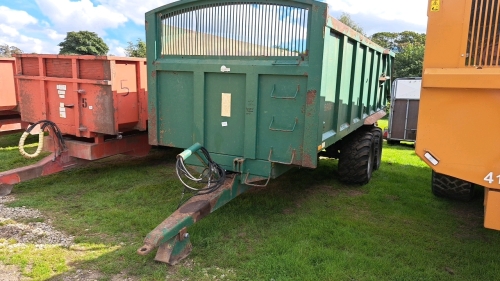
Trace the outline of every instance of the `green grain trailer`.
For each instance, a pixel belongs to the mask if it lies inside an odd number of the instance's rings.
[[[369,182],[373,170],[379,169],[382,149],[381,130],[373,125],[385,115],[386,99],[390,91],[390,78],[394,55],[328,15],[328,4],[309,0],[285,1],[211,1],[183,0],[149,11],[146,16],[149,105],[149,144],[189,149],[178,156],[177,172],[186,188],[190,188],[186,178],[204,183],[206,187],[202,189],[148,235],[138,253],[144,255],[159,247],[155,260],[173,264],[189,254],[191,246],[186,228],[251,187],[263,185],[294,167],[316,168],[320,154],[339,159],[339,177],[346,182],[361,184]],[[192,177],[184,164],[204,167],[201,178]]]

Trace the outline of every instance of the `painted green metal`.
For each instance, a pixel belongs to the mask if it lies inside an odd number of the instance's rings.
[[[386,94],[389,90],[390,82],[378,82],[382,76],[390,77],[394,54],[378,46],[328,15],[327,3],[307,0],[289,1],[207,1],[183,0],[152,10],[146,14],[147,46],[156,46],[148,49],[149,129],[150,144],[185,148],[194,143],[200,143],[210,152],[214,160],[226,169],[247,174],[251,177],[275,178],[293,166],[316,168],[318,151],[335,143],[364,124],[368,117],[376,115],[380,118],[386,104]],[[163,21],[169,14],[178,17],[185,12],[187,21],[194,12],[209,9],[233,9],[239,5],[247,9],[258,7],[265,12],[268,7],[277,7],[294,11],[299,8],[308,13],[307,20],[303,26],[307,28],[306,49],[288,56],[202,55],[164,55],[166,41],[172,49],[174,37],[167,38]],[[222,114],[224,94],[230,94],[230,114]],[[195,34],[174,21],[177,34]],[[210,44],[214,40],[221,40],[210,34],[206,42],[191,41],[195,44]],[[243,164],[236,169],[233,163],[237,159],[243,159]],[[257,25],[264,29],[258,32],[268,32],[269,27]],[[233,15],[224,15],[229,23]],[[291,35],[285,33],[278,36],[286,37]],[[254,11],[254,17],[259,17],[259,13]],[[225,67],[230,71],[220,71]],[[192,159],[188,164],[196,164]],[[219,14],[213,12],[214,18]]]
[[[147,235],[144,241],[144,245],[137,250],[137,254],[146,255],[156,248],[159,247],[155,260],[171,264],[175,264],[181,259],[187,256],[191,250],[191,245],[189,241],[189,235],[187,232],[187,228],[206,216],[224,205],[247,190],[250,186],[240,184],[240,175],[233,174],[227,178],[224,184],[213,193],[192,197],[184,204]]]
[[[386,100],[390,90],[390,79],[394,53],[380,47],[328,15],[327,3],[310,0],[258,0],[254,1],[218,0],[181,0],[146,13],[146,29],[149,101],[149,144],[189,149],[180,155],[186,164],[201,165],[197,158],[189,156],[202,146],[208,150],[213,160],[226,170],[235,172],[217,192],[191,198],[147,236],[143,247],[138,250],[138,254],[146,254],[158,247],[157,260],[173,264],[188,254],[191,248],[186,228],[253,186],[265,185],[294,166],[313,168],[317,166],[318,152],[332,145],[365,124],[372,124],[385,115]]]
[[[201,149],[201,144],[197,143],[194,144],[179,154],[177,157],[181,157],[184,161],[185,160],[194,153]]]

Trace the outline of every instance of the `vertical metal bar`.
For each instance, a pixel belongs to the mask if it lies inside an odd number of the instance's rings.
[[[243,5],[243,15],[244,19],[242,24],[243,32],[243,39],[242,41],[244,42],[242,54],[246,54],[247,52],[247,44],[248,46],[247,40],[248,42],[247,35],[248,25],[247,20],[248,22],[247,10],[247,6],[245,2]]]
[[[288,56],[288,43],[289,35],[288,37],[289,21],[290,20],[288,17],[288,6],[283,6],[283,28],[284,32],[283,37],[284,35],[285,40],[283,40],[283,49],[285,49],[285,51],[283,54],[283,56]]]
[[[493,31],[493,41],[491,49],[492,52],[491,57],[491,65],[498,65],[498,52],[499,51],[495,52],[495,49],[498,43],[500,45],[498,41],[498,34],[499,36],[498,28],[499,16],[500,12],[499,9],[498,0],[495,0],[494,10],[495,12],[495,21]]]
[[[228,37],[229,43],[229,55],[232,56],[234,55],[233,51],[234,43],[234,38],[233,38],[235,30],[235,24],[234,17],[235,19],[234,9],[234,5],[230,4],[229,4],[228,8],[229,18],[230,23],[229,26],[229,33]]]
[[[169,42],[165,41],[166,45],[168,42],[168,53],[170,56],[173,52],[173,45],[172,47],[173,41],[172,28],[173,22],[172,24],[173,20],[172,14],[170,14],[168,20],[168,26],[165,27],[166,37],[168,41]]]
[[[305,52],[304,39],[305,33],[305,27],[306,29],[305,22],[306,18],[305,17],[306,10],[303,10],[301,14],[300,21],[301,21],[300,24],[301,27],[300,32],[300,42],[299,40],[300,45],[300,49],[303,54]]]
[[[179,35],[179,31],[178,26],[179,20],[177,12],[174,15],[175,22],[173,26],[174,27],[175,37],[174,41],[175,45],[173,54],[177,54],[177,50],[179,49],[179,39],[178,41]]]
[[[216,12],[217,16],[216,19],[214,19],[216,23],[216,35],[217,49],[217,53],[219,56],[223,55],[222,48],[221,40],[222,20],[221,21],[222,14],[221,9],[221,5],[217,4],[216,8]]]
[[[500,9],[499,5],[498,0],[495,0],[495,9],[497,13],[495,21],[495,44],[494,42],[493,47],[494,49],[496,45],[497,46],[496,51],[496,56],[495,65],[499,66],[498,65],[498,60],[500,57],[500,33],[498,29],[499,27],[499,13],[500,15],[499,7]]]
[[[265,50],[263,46],[264,28],[264,14],[265,4],[259,4],[258,9],[259,7],[259,21],[258,19],[259,24],[259,28],[258,30],[260,34],[259,39],[259,56],[264,56],[265,54]]]
[[[475,37],[476,24],[477,10],[477,2],[480,0],[471,0],[473,1],[471,5],[471,13],[472,13],[471,17],[470,28],[469,26],[470,39],[468,43],[468,48],[467,52],[468,52],[467,62],[466,66],[470,66],[472,65],[474,49]]]
[[[362,120],[363,118],[363,108],[366,89],[366,85],[365,80],[366,82],[367,62],[367,57],[368,47],[361,45],[360,50],[361,48],[362,54],[361,70],[360,85],[359,108],[358,107],[357,117]]]
[[[227,1],[224,5],[224,12],[223,12],[225,20],[224,23],[225,23],[224,28],[224,40],[223,38],[225,45],[224,54],[228,56],[229,54],[230,56],[229,49],[229,43],[230,43],[228,39],[229,33],[229,29],[231,22],[230,20],[226,20],[231,18],[228,10],[228,5]]]
[[[278,50],[278,44],[280,31],[279,30],[279,7],[276,3],[276,6],[274,6],[274,18],[273,29],[274,27],[273,45],[274,55],[277,56],[279,55]]]
[[[483,0],[480,0],[480,2],[479,13],[475,15],[477,15],[476,24],[476,33],[474,37],[475,37],[475,45],[473,59],[474,57],[474,65],[477,65],[478,55],[477,57],[478,51],[479,38],[482,16],[482,6]]]
[[[491,37],[492,33],[491,31],[493,27],[493,23],[494,7],[494,0],[489,1],[492,2],[490,7],[488,11],[489,16],[488,32],[486,45],[485,60],[485,65],[490,65],[491,61],[490,42],[492,43]]]
[[[201,52],[200,54],[203,55],[207,55],[207,51],[208,45],[209,43],[207,34],[208,34],[207,15],[208,11],[208,7],[206,6],[204,6],[202,12],[201,10],[203,20],[202,23],[203,28],[203,32],[202,43],[200,44]]]
[[[215,17],[213,20],[215,23],[215,37],[214,37],[216,45],[216,53],[218,56],[222,55],[221,52],[220,32],[221,26],[220,27],[221,22],[220,17],[220,7],[217,3],[215,6],[216,19]]]
[[[485,40],[487,40],[487,38],[485,38],[487,26],[487,22],[488,14],[487,14],[489,6],[490,1],[488,0],[486,0],[484,13],[484,17],[482,13],[482,29],[481,44],[481,48],[479,54],[479,59],[480,65],[483,65],[483,56],[485,45]]]
[[[210,26],[209,38],[210,42],[210,50],[208,54],[209,55],[213,55],[214,53],[215,47],[215,43],[213,39],[214,29],[213,22],[214,14],[214,5],[212,4],[210,4],[210,14],[208,17],[207,24],[211,25]]]
[[[266,56],[270,56],[271,55],[270,52],[271,51],[270,47],[270,43],[269,41],[271,37],[272,39],[271,28],[271,24],[267,24],[267,32],[264,39],[266,48],[265,51]],[[272,22],[271,11],[272,7],[271,4],[267,4],[265,14],[267,19],[270,19]]]
[[[249,4],[249,8],[250,26],[252,28],[249,28],[250,40],[251,44],[250,45],[250,56],[254,56],[255,54],[255,34],[256,30],[255,25],[255,10],[252,4]]]
[[[411,100],[407,99],[406,110],[405,118],[404,133],[404,138],[406,141],[407,137],[408,120],[409,105],[410,101]]]
[[[288,56],[292,56],[292,47],[293,29],[292,8],[292,7],[289,6],[287,7],[288,13],[287,11],[288,21],[288,28],[287,26],[288,32],[287,37],[288,43],[287,41],[288,49]]]
[[[190,16],[190,10],[189,8],[183,11],[184,17],[184,44],[183,49],[187,50],[186,51],[182,53],[185,54],[190,55],[190,48],[191,50],[190,41],[190,23],[191,25]]]
[[[162,45],[161,50],[162,48],[162,54],[160,55],[166,55],[169,53],[168,46],[166,43],[167,41],[167,25],[168,17],[166,17],[160,20],[160,24],[162,39],[160,44]]]
[[[292,38],[293,36],[292,47],[293,53],[295,53],[296,47],[297,27],[296,23],[296,19],[298,8],[293,8],[293,33]]]

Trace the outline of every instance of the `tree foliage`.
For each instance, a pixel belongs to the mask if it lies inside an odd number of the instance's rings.
[[[390,32],[382,32],[376,33],[371,36],[371,40],[383,47],[391,50],[396,53],[393,76],[394,78],[403,77],[422,77],[422,71],[426,37],[425,33],[419,33],[411,31],[405,31],[400,33]]]
[[[15,46],[10,46],[6,44],[2,44],[4,45],[0,45],[0,57],[12,57],[12,55],[17,54],[22,54],[23,52],[22,50]]]
[[[344,12],[344,13],[340,14],[342,15],[337,19],[341,22],[346,25],[350,27],[354,30],[363,35],[365,35],[363,28],[356,23],[351,17],[350,15]]]
[[[146,43],[139,38],[136,44],[131,43],[133,42],[128,42],[128,46],[125,49],[126,55],[129,57],[138,57],[145,58],[146,56]]]
[[[406,43],[400,52],[396,54],[394,66],[394,70],[393,77],[422,77],[423,60],[424,56],[425,45],[420,43]]]
[[[387,48],[396,52],[400,52],[405,45],[409,43],[425,45],[425,41],[426,37],[425,33],[419,33],[411,31],[404,31],[399,33],[393,32],[379,32],[374,34],[370,37],[372,41],[385,48]]]
[[[109,52],[109,48],[105,42],[96,33],[88,31],[79,31],[77,32],[68,32],[66,37],[62,42],[57,45],[61,47],[59,54],[68,54],[91,55],[105,55]]]

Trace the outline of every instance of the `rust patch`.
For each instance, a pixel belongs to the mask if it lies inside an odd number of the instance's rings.
[[[315,101],[317,95],[317,91],[315,90],[310,90],[307,92],[307,96],[306,103],[308,105],[313,105]]]
[[[383,110],[381,110],[377,112],[368,117],[364,120],[364,124],[367,125],[371,125],[375,123],[376,121],[380,119],[386,115],[386,112]]]
[[[156,71],[152,71],[151,76],[152,78],[156,78]]]
[[[313,165],[313,161],[311,157],[312,156],[306,153],[303,154],[302,166],[304,167],[313,168],[317,168],[315,167],[317,166]]]

